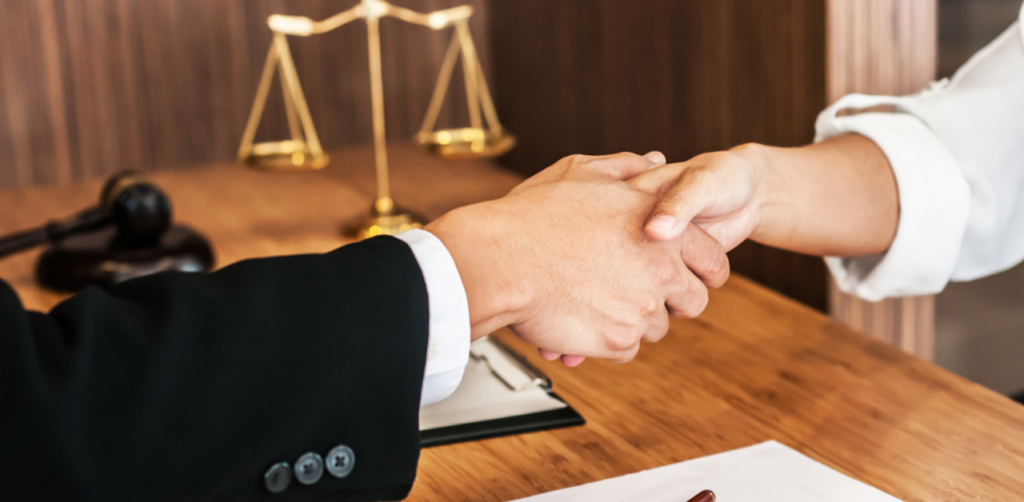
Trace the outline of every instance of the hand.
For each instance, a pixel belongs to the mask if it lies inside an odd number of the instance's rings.
[[[650,240],[640,230],[655,201],[654,195],[622,181],[659,165],[647,158],[628,153],[601,157],[569,156],[523,183],[504,198],[455,210],[425,228],[443,241],[455,261],[467,291],[474,340],[508,324],[521,338],[550,353],[602,357],[622,362],[634,358],[641,340],[658,341],[667,331],[669,316],[697,316],[708,302],[705,283],[718,286],[728,277],[728,261],[720,244],[695,227],[676,239],[660,242]]]
[[[750,236],[760,224],[761,211],[766,199],[766,191],[761,166],[762,156],[758,145],[744,145],[728,151],[703,154],[685,162],[665,165],[641,174],[628,182],[635,187],[655,193],[659,199],[645,225],[645,233],[655,240],[670,240],[678,238],[692,221],[730,250]]]
[[[686,162],[662,166],[639,175],[630,181],[635,187],[655,192],[660,197],[645,227],[646,234],[656,240],[676,239],[690,221],[697,224],[729,250],[748,238],[766,245],[807,254],[829,256],[862,256],[884,252],[893,241],[899,222],[899,199],[895,177],[884,152],[870,139],[856,134],[846,134],[804,147],[784,148],[753,144],[742,145],[728,151],[703,154]]]

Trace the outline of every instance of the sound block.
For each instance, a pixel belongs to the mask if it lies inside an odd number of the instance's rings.
[[[116,227],[69,237],[52,246],[41,255],[36,270],[37,279],[41,286],[60,291],[73,292],[93,284],[104,288],[125,280],[166,271],[202,272],[211,270],[214,261],[213,252],[206,238],[186,226],[174,225],[161,237],[160,241],[148,246],[133,246],[118,241]]]

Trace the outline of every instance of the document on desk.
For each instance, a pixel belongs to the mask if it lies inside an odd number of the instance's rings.
[[[761,444],[610,479],[521,499],[517,502],[684,502],[701,490],[709,489],[715,492],[718,502],[900,502],[896,498],[868,485],[842,474],[775,441],[769,441]]]
[[[585,420],[572,408],[552,392],[552,382],[543,373],[498,340],[488,336],[474,341],[470,348],[470,357],[460,385],[449,398],[420,409],[421,444],[425,447],[585,424]]]

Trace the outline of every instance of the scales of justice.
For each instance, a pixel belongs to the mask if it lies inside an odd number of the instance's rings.
[[[380,18],[389,16],[438,31],[452,26],[453,32],[427,112],[415,142],[432,154],[448,159],[474,159],[494,157],[505,153],[515,145],[516,138],[500,125],[467,23],[474,10],[468,5],[427,13],[421,13],[392,5],[383,0],[362,0],[354,7],[321,21],[298,16],[273,15],[268,18],[268,24],[274,35],[238,153],[238,161],[256,169],[271,171],[292,171],[315,170],[326,166],[329,160],[323,150],[315,130],[288,45],[287,36],[311,36],[329,32],[358,19],[364,19],[367,25],[377,196],[369,215],[357,233],[359,239],[382,235],[391,235],[422,226],[423,222],[395,204],[390,197],[386,143],[379,24]],[[471,126],[454,129],[434,130],[453,72],[461,54]],[[279,74],[290,135],[290,139],[280,141],[253,143],[276,69]],[[482,119],[487,121],[488,128],[483,128]]]

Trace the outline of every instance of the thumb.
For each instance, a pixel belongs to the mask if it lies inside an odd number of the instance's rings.
[[[680,236],[694,217],[700,214],[711,202],[709,192],[711,187],[706,186],[705,177],[688,175],[684,172],[662,168],[638,177],[630,181],[637,187],[662,194],[652,210],[645,227],[645,233],[651,238],[657,240],[671,240]],[[656,173],[660,170],[669,171],[664,173]]]

